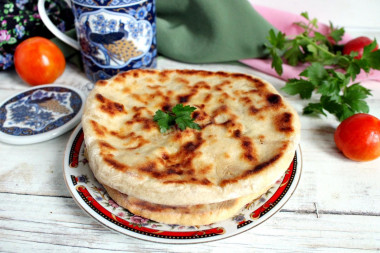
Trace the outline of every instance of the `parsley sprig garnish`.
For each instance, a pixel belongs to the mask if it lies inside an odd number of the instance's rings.
[[[188,127],[194,129],[200,130],[200,126],[196,123],[195,123],[193,118],[191,117],[191,113],[197,109],[196,107],[192,107],[188,105],[186,107],[182,104],[177,104],[176,106],[172,108],[172,111],[166,112],[165,112],[161,110],[157,110],[155,114],[153,119],[158,123],[160,130],[161,133],[164,133],[169,130],[172,126],[177,125],[181,130],[185,130],[187,126]]]
[[[270,30],[268,39],[269,43],[266,46],[272,59],[272,66],[280,76],[283,71],[282,65],[284,61],[293,66],[303,63],[311,64],[300,74],[300,78],[289,79],[283,89],[287,93],[291,95],[298,95],[303,99],[310,99],[314,93],[319,94],[319,102],[315,103],[310,103],[304,108],[303,113],[317,115],[322,114],[326,116],[329,113],[334,115],[341,121],[350,116],[358,112],[369,113],[369,107],[364,99],[371,95],[370,90],[355,82],[357,75],[363,70],[368,73],[372,69],[380,69],[380,50],[373,51],[377,44],[376,40],[372,43],[364,48],[363,56],[359,59],[355,59],[358,53],[354,52],[349,55],[342,55],[342,46],[338,44],[345,32],[343,28],[337,29],[330,22],[330,33],[326,35],[317,32],[318,25],[317,19],[310,19],[307,12],[300,14],[305,18],[307,22],[295,23],[304,30],[301,34],[287,37],[284,33]]]

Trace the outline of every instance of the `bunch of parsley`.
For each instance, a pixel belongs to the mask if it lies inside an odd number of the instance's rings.
[[[301,34],[290,37],[281,32],[276,33],[274,30],[270,30],[268,40],[269,43],[265,45],[272,59],[272,66],[280,76],[283,71],[282,65],[284,61],[293,66],[303,63],[311,64],[300,74],[300,78],[289,79],[283,89],[287,93],[291,95],[299,94],[302,99],[311,99],[313,92],[319,94],[319,102],[315,103],[310,103],[304,108],[303,113],[317,115],[322,114],[326,116],[327,112],[336,116],[339,121],[341,121],[356,113],[369,113],[369,107],[364,99],[371,95],[370,90],[355,82],[357,75],[363,70],[368,73],[372,69],[380,69],[380,50],[373,51],[376,47],[376,41],[365,47],[363,55],[360,59],[356,59],[357,53],[353,52],[349,55],[342,55],[342,46],[338,44],[345,32],[343,28],[337,29],[330,22],[330,33],[326,35],[317,32],[318,25],[317,19],[310,19],[307,12],[300,14],[305,18],[306,22],[295,23],[304,30]]]

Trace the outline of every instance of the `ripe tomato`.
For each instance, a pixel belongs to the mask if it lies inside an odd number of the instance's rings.
[[[373,160],[380,156],[380,120],[377,118],[371,115],[363,113],[359,113],[352,116],[344,120],[338,127],[335,132],[334,138],[337,148],[342,151],[345,156],[353,160],[358,161],[368,161]]]
[[[47,39],[42,37],[32,37],[20,43],[16,48],[14,56],[14,62],[16,71],[21,78],[27,83],[31,85],[49,84],[55,81],[64,71],[66,62],[62,52],[54,43]]]
[[[351,40],[345,44],[343,50],[343,54],[348,55],[353,51],[358,52],[358,55],[354,57],[356,58],[354,59],[360,59],[362,56],[364,47],[372,43],[373,41],[367,37],[362,36]],[[377,50],[378,48],[378,46],[376,46],[376,47],[373,51]]]

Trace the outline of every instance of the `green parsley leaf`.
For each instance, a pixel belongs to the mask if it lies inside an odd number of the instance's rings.
[[[345,32],[346,31],[342,28],[337,29],[336,27],[335,29],[333,25],[330,21],[330,36],[334,41],[336,43],[342,40],[342,38]]]
[[[302,12],[300,15],[306,19],[309,20],[309,16],[307,12]]]
[[[175,117],[171,115],[160,110],[157,110],[155,114],[153,119],[157,122],[160,128],[160,132],[163,133],[170,129],[171,126],[175,120]]]
[[[323,105],[320,103],[310,103],[303,109],[303,113],[307,115],[317,115],[322,114],[326,116],[327,116],[323,109]]]
[[[171,112],[164,112],[161,110],[157,110],[153,118],[153,120],[157,122],[160,128],[160,133],[164,133],[169,130],[172,126],[177,125],[181,130],[185,130],[187,126],[188,127],[194,129],[201,130],[200,126],[196,123],[195,123],[193,118],[191,117],[191,113],[197,109],[196,107],[192,107],[188,105],[187,106],[183,106],[183,104],[178,104],[174,107],[173,107]]]
[[[357,75],[359,74],[361,69],[360,66],[357,61],[351,61],[351,63],[350,61],[346,70],[346,73],[353,79],[351,80],[355,80]],[[354,54],[353,56],[350,57],[354,57],[358,54]]]
[[[368,89],[362,86],[358,83],[356,83],[346,88],[343,94],[343,99],[345,99],[345,101],[358,100],[367,98],[370,94],[371,96],[371,91]]]
[[[318,86],[320,82],[326,79],[328,75],[327,70],[323,67],[324,66],[320,63],[314,62],[316,63],[313,63],[303,71],[300,75],[306,77],[308,77],[310,81],[314,86]]]
[[[368,59],[368,64],[374,69],[380,69],[380,50],[375,50],[377,51],[369,52],[371,53],[367,56],[366,54],[367,61]]]
[[[273,54],[272,57],[272,68],[275,68],[276,72],[280,75],[282,75],[283,71],[283,70],[282,66],[283,62],[281,58],[281,57],[276,54]]]
[[[296,66],[301,60],[302,62],[303,54],[300,47],[296,41],[295,40],[292,44],[284,54],[283,56],[287,61],[287,63],[293,66]]]
[[[191,113],[196,110],[196,107],[192,107],[188,105],[187,106],[183,106],[183,104],[177,104],[174,108],[173,106],[172,112],[178,117],[184,116],[191,117]]]
[[[287,93],[291,95],[294,95],[299,94],[301,98],[306,99],[311,98],[313,90],[315,89],[314,85],[309,81],[302,79],[290,79],[282,89],[283,90]]]
[[[283,49],[285,44],[286,38],[285,34],[281,32],[278,32],[277,35],[273,29],[272,28],[269,32],[269,37],[267,38],[269,43],[266,46],[268,49],[272,59],[272,66],[276,71],[278,73],[281,75],[283,71],[282,66],[283,62],[281,58],[281,52]]]
[[[365,100],[370,94],[371,96],[371,91],[357,83],[350,86],[346,89],[345,90],[343,94],[343,100],[349,107],[352,111],[356,113],[360,112],[367,113],[369,112],[369,108]]]
[[[177,125],[181,130],[185,130],[187,126],[188,127],[194,129],[200,130],[200,126],[194,122],[193,123],[193,119],[185,117],[182,116],[175,119],[175,121]]]

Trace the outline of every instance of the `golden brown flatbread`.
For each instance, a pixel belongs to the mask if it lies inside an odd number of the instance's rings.
[[[90,167],[99,182],[121,193],[152,204],[171,206],[191,206],[224,202],[261,192],[269,187],[284,174],[293,158],[300,134],[300,125],[297,113],[269,83],[256,77],[239,73],[217,72],[194,70],[132,70],[105,81],[99,81],[89,95],[85,106],[82,122]],[[202,130],[188,129],[182,131],[174,128],[166,133],[161,133],[153,117],[157,110],[167,111],[179,103],[196,107],[192,115]]]

